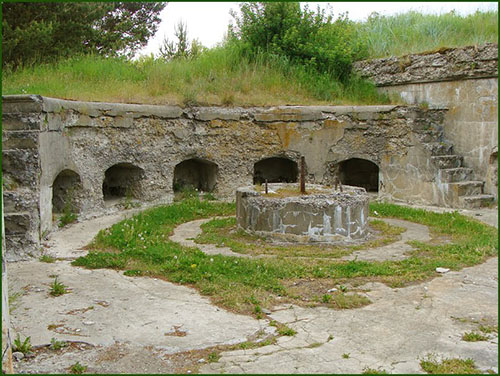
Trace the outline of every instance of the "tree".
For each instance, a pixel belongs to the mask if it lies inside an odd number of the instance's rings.
[[[156,32],[160,21],[159,14],[165,7],[167,3],[143,2],[62,2],[58,3],[4,2],[2,6],[2,16],[3,38],[2,42],[3,54],[2,65],[16,67],[23,64],[53,61],[59,58],[80,54],[93,53],[108,56],[123,56],[130,57],[139,48],[145,46],[149,38]]]
[[[168,60],[183,58],[195,58],[203,52],[204,48],[200,42],[196,39],[193,40],[190,45],[188,38],[187,25],[181,21],[174,27],[174,35],[178,41],[176,42],[172,41],[165,37],[163,40],[159,50],[159,57]]]
[[[231,25],[229,31],[229,41],[242,43],[244,49],[251,57],[263,53],[286,56],[290,61],[305,65],[322,73],[329,73],[342,80],[347,79],[350,74],[353,60],[363,55],[366,48],[356,36],[355,25],[344,15],[340,15],[334,22],[332,16],[319,9],[315,12],[309,10],[307,6],[302,10],[299,2],[247,2],[240,5],[240,15],[232,14],[236,25]]]

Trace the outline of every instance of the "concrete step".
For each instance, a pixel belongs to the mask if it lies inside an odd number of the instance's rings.
[[[446,155],[432,156],[431,159],[432,161],[438,168],[443,169],[457,168],[462,166],[463,160],[463,156],[456,155],[452,154],[453,155]]]
[[[428,143],[424,143],[424,145],[431,153],[434,156],[448,155],[452,154],[452,151],[453,145],[445,142],[426,142]]]
[[[478,208],[491,205],[495,200],[495,198],[493,195],[485,194],[481,194],[479,195],[464,196],[460,197],[459,198],[460,207],[470,209]]]
[[[462,182],[450,183],[450,188],[456,192],[458,196],[470,196],[481,195],[483,192],[484,181],[464,181]]]
[[[458,168],[442,169],[439,170],[439,177],[441,182],[451,183],[456,182],[462,182],[472,180],[473,170],[469,168],[459,167]]]

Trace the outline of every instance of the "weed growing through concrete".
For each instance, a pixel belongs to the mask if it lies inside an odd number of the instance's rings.
[[[49,255],[45,254],[39,258],[39,261],[47,263],[54,263],[56,260],[57,259]]]
[[[77,362],[71,366],[69,370],[70,373],[75,374],[80,374],[85,373],[88,367],[84,365],[82,365],[78,362]]]
[[[21,341],[19,333],[15,339],[14,338],[13,345],[13,352],[20,352],[24,354],[25,355],[31,351],[32,347],[31,343],[30,342],[31,337],[30,336],[26,337],[24,341]]]
[[[56,351],[61,349],[67,346],[67,344],[65,341],[61,341],[54,339],[56,338],[51,338],[51,342],[50,347],[51,349]]]
[[[498,333],[498,326],[486,325],[480,325],[478,329],[482,332],[488,334],[494,333]]]
[[[344,353],[343,355],[342,353],[342,358],[347,359],[351,358],[350,357],[350,353]]]
[[[220,358],[220,356],[215,350],[208,355],[208,362],[211,363],[217,362]]]
[[[234,215],[234,204],[210,201],[201,201],[195,197],[171,205],[147,210],[100,232],[89,247],[90,253],[74,261],[73,265],[91,268],[108,268],[125,270],[127,274],[153,276],[197,288],[202,295],[210,296],[214,304],[242,313],[251,314],[261,314],[263,308],[270,308],[274,304],[288,302],[303,304],[325,304],[333,308],[352,308],[370,304],[365,296],[340,291],[333,293],[330,303],[312,302],[310,298],[314,295],[321,297],[327,290],[294,292],[293,281],[326,281],[326,285],[359,285],[372,281],[381,282],[395,288],[436,277],[435,267],[443,267],[455,270],[478,264],[497,254],[497,233],[496,229],[456,213],[435,213],[389,204],[371,204],[371,211],[376,210],[380,217],[393,217],[411,221],[428,226],[433,234],[447,237],[451,242],[437,245],[424,242],[412,242],[414,249],[406,260],[394,261],[341,261],[330,258],[303,257],[299,258],[276,257],[268,258],[239,258],[220,255],[206,255],[197,249],[185,247],[168,239],[177,225],[200,218]],[[254,296],[255,302],[248,298]],[[267,246],[263,241],[261,247]]]
[[[455,358],[447,358],[438,360],[436,354],[429,354],[419,362],[423,370],[430,374],[478,374],[479,371],[475,364],[474,360],[469,358],[465,359]]]
[[[464,341],[471,342],[486,341],[490,338],[489,337],[477,332],[467,332],[462,335],[462,340]]]
[[[270,324],[268,325],[276,327],[277,333],[283,336],[293,336],[298,333],[293,329],[284,324],[278,322],[274,320],[271,320]]]
[[[362,374],[387,374],[387,371],[381,368],[377,369],[369,368],[370,367],[365,367],[363,370]]]
[[[55,297],[58,296],[65,294],[67,291],[67,287],[62,283],[57,280],[57,278],[56,276],[50,287],[50,295],[55,296]]]

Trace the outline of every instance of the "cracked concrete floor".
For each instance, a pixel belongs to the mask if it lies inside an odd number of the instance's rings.
[[[88,366],[91,373],[162,373],[185,372],[218,373],[360,373],[367,367],[395,373],[422,373],[418,359],[431,352],[446,357],[473,358],[481,369],[498,371],[498,338],[496,334],[483,342],[463,342],[460,337],[464,332],[478,329],[476,322],[497,325],[498,289],[498,259],[494,258],[481,265],[446,274],[426,283],[394,290],[377,283],[365,285],[366,294],[374,303],[359,309],[337,311],[321,308],[310,309],[293,306],[275,307],[269,318],[285,323],[298,331],[295,337],[280,337],[276,344],[255,349],[223,352],[218,362],[208,364],[203,350],[214,346],[242,342],[262,329],[270,329],[268,320],[258,320],[219,309],[192,289],[151,278],[123,276],[122,272],[110,270],[88,270],[71,266],[68,261],[85,253],[80,248],[91,240],[97,231],[131,213],[127,213],[83,222],[52,234],[48,244],[51,255],[67,258],[52,264],[31,261],[8,264],[9,291],[23,293],[15,300],[11,320],[15,333],[31,337],[34,345],[48,344],[51,338],[86,342],[93,346],[76,345],[61,352],[45,351],[33,358],[15,363],[17,373],[67,373],[69,367],[77,361]],[[56,274],[72,289],[71,293],[55,298],[48,296],[48,285]]]

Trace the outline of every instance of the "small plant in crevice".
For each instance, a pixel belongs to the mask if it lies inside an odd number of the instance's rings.
[[[13,343],[13,352],[20,352],[26,355],[28,353],[31,351],[32,346],[30,342],[31,337],[30,336],[26,337],[24,341],[21,341],[20,337],[19,333]]]
[[[54,257],[46,254],[43,254],[39,259],[40,262],[51,263],[53,263],[57,260]]]
[[[59,296],[64,294],[67,293],[67,287],[62,283],[57,280],[57,277],[55,277],[55,278],[51,285],[50,286],[50,295],[55,296]]]
[[[52,350],[59,350],[67,346],[67,344],[65,341],[61,341],[54,339],[56,338],[51,338],[51,342],[50,347]]]
[[[489,337],[480,333],[476,332],[467,332],[462,335],[462,340],[468,342],[473,342],[486,341],[490,338]]]
[[[298,333],[293,329],[284,324],[278,322],[272,319],[269,325],[275,327],[276,327],[278,334],[284,336],[293,336]]]
[[[387,371],[381,368],[377,369],[369,368],[370,367],[365,367],[363,370],[362,374],[387,374]]]
[[[69,370],[70,373],[75,374],[80,374],[85,373],[88,367],[84,365],[82,365],[78,362],[77,362],[71,366]]]
[[[208,362],[211,363],[217,362],[220,358],[220,356],[216,351],[212,351],[208,356]]]
[[[342,356],[342,358],[346,359],[350,358],[350,353],[343,353]]]
[[[438,360],[436,354],[428,354],[427,356],[420,360],[420,365],[424,371],[430,374],[477,374],[479,370],[476,365],[474,360],[470,358],[465,359],[455,358],[446,358]]]

